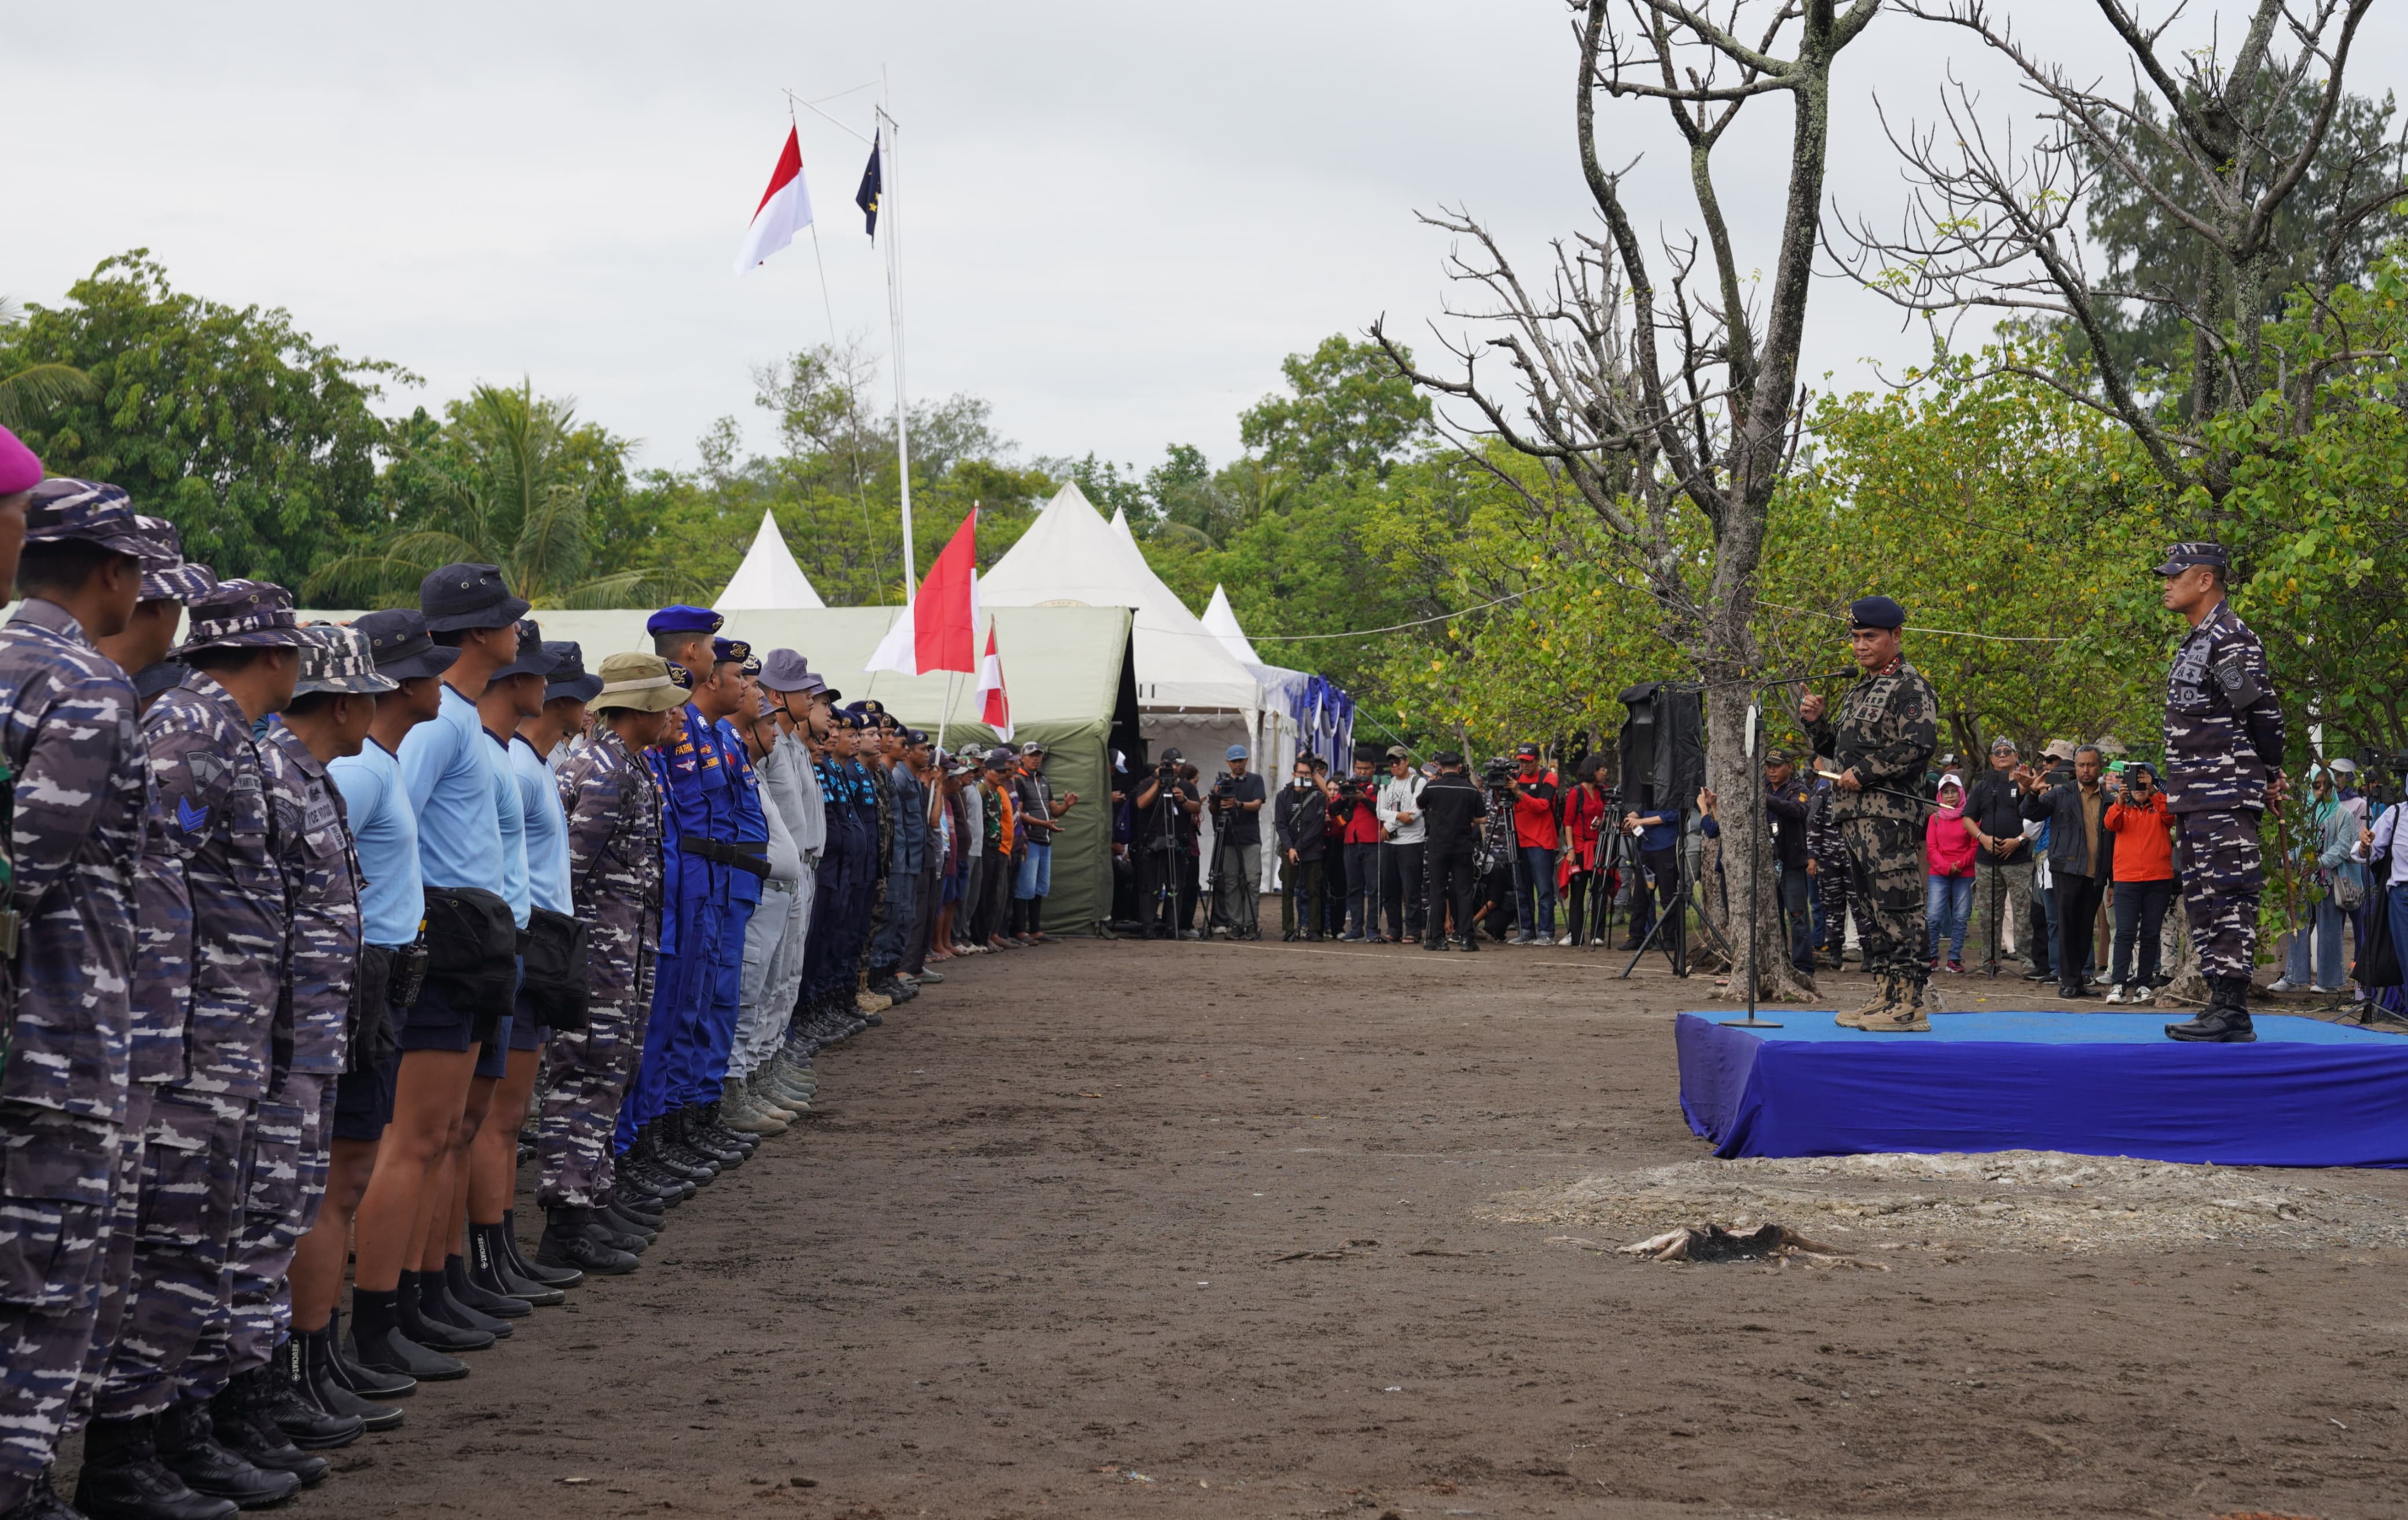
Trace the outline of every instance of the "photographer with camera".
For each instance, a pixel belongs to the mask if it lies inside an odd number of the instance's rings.
[[[1516,751],[1516,772],[1511,782],[1515,873],[1514,887],[1517,929],[1508,943],[1545,945],[1554,943],[1556,898],[1555,861],[1559,839],[1556,774],[1545,766],[1541,745],[1525,742]]]
[[[2084,980],[2095,952],[2094,922],[2110,875],[2116,834],[2102,827],[2106,808],[2115,800],[2116,787],[2101,782],[2105,756],[2096,744],[2076,747],[2071,778],[2051,782],[2062,772],[2051,771],[2046,778],[2020,765],[2013,774],[2026,794],[2020,809],[2025,819],[2048,824],[2048,858],[2058,928],[2057,957],[2060,998],[2078,999],[2091,997]]]
[[[1298,754],[1290,784],[1281,791],[1274,810],[1275,835],[1285,865],[1283,912],[1283,939],[1324,939],[1321,917],[1328,796],[1316,773],[1315,756]]]
[[[1659,905],[1663,913],[1676,912],[1682,888],[1679,851],[1682,838],[1683,813],[1678,808],[1659,808],[1643,814],[1634,810],[1626,811],[1622,820],[1623,832],[1633,839],[1643,877],[1633,883],[1630,897],[1628,937],[1619,949],[1639,951],[1655,924]],[[1649,893],[1648,882],[1654,883],[1654,896]]]
[[[2106,809],[2100,826],[2114,835],[2113,860],[2114,925],[2107,1002],[2145,1004],[2151,1000],[2159,979],[2161,928],[2176,887],[2172,847],[2176,825],[2152,767],[2143,761],[2127,766],[2122,795]],[[2136,969],[2132,954],[2137,942],[2139,953]]]
[[[1344,856],[1345,920],[1341,940],[1378,942],[1381,939],[1376,914],[1379,895],[1381,823],[1378,812],[1375,763],[1369,751],[1357,751],[1352,764],[1353,776],[1339,782],[1330,795],[1329,810],[1338,826]]]
[[[1466,774],[1462,753],[1443,751],[1435,757],[1440,771],[1417,794],[1426,832],[1425,868],[1427,882],[1424,946],[1428,952],[1447,949],[1450,907],[1454,925],[1453,944],[1461,951],[1476,951],[1472,917],[1482,824],[1488,811],[1486,793]]]
[[[1379,787],[1376,812],[1385,842],[1378,848],[1384,858],[1380,878],[1385,906],[1387,939],[1400,943],[1422,939],[1426,829],[1419,800],[1426,782],[1412,767],[1408,751],[1394,745],[1385,753],[1390,775]]]
[[[1130,851],[1137,866],[1138,916],[1143,939],[1177,939],[1187,927],[1178,915],[1181,873],[1192,874],[1192,864],[1183,844],[1184,823],[1201,813],[1201,796],[1179,775],[1183,756],[1176,747],[1167,748],[1150,773],[1135,783],[1131,806]]]
[[[1244,744],[1234,744],[1226,750],[1226,769],[1215,780],[1210,801],[1213,831],[1213,926],[1234,939],[1259,939],[1258,896],[1262,850],[1260,814],[1268,797],[1262,777],[1250,773],[1250,753]]]

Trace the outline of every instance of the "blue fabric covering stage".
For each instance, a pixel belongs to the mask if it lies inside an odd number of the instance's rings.
[[[2294,1015],[2257,1014],[2258,1042],[2244,1045],[2184,1044],[2165,1039],[2161,1026],[2182,1016],[2163,1008],[2144,1014],[2012,1011],[1934,1014],[1930,1034],[1872,1035],[1837,1025],[1831,1012],[1783,1010],[1761,1013],[1785,1025],[1776,1031],[1725,1027],[1715,1021],[1730,1013],[1682,1013],[1675,1022],[1683,1110],[1692,1128],[1726,1157],[2035,1149],[2219,1165],[2408,1167],[2408,1039]]]

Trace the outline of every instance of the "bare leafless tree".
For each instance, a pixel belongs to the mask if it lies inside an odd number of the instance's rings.
[[[1770,502],[1795,449],[1802,405],[1797,383],[1826,172],[1832,72],[1838,57],[1878,13],[1883,0],[1729,0],[1721,9],[1672,0],[1575,0],[1577,148],[1598,225],[1555,243],[1542,284],[1528,283],[1487,229],[1463,209],[1422,218],[1463,240],[1450,259],[1450,276],[1482,294],[1477,306],[1450,314],[1478,323],[1477,336],[1440,335],[1455,363],[1454,374],[1420,371],[1376,323],[1372,331],[1403,372],[1470,413],[1449,423],[1467,445],[1490,437],[1544,462],[1581,494],[1660,605],[1662,633],[1706,683],[1709,784],[1726,799],[1751,796],[1742,732],[1754,688],[1767,677],[1750,627]],[[1774,274],[1758,309],[1714,185],[1713,152],[1749,102],[1785,93],[1794,110],[1787,190]],[[1610,171],[1599,159],[1598,95],[1661,105],[1686,146],[1695,228],[1651,253],[1635,228],[1624,184],[1632,164]],[[1726,868],[1740,903],[1742,862],[1772,859],[1758,838],[1763,817],[1737,801],[1723,809]],[[1776,911],[1760,912],[1756,956],[1763,997],[1805,996],[1789,967]],[[1509,378],[1482,372],[1483,358],[1501,358]],[[1774,900],[1761,877],[1759,902]]]
[[[2112,95],[2040,55],[1984,0],[1899,0],[1908,14],[1970,33],[2016,71],[2024,93],[2041,102],[2038,139],[2021,143],[1958,79],[1942,89],[1939,121],[1888,129],[1914,188],[1898,231],[1885,234],[1862,216],[1842,223],[1828,242],[1842,267],[1905,309],[1937,319],[1981,309],[2071,324],[2087,340],[2081,365],[2030,354],[2002,365],[2112,416],[2133,433],[2172,493],[2198,486],[2218,503],[2231,487],[2233,460],[2210,442],[2208,423],[2216,414],[2243,411],[2277,384],[2293,393],[2293,415],[2305,420],[2316,375],[2272,373],[2261,331],[2282,299],[2277,224],[2323,150],[2341,102],[2352,45],[2372,0],[2257,0],[2239,45],[2227,57],[2217,40],[2177,51],[2167,41],[2185,7],[2176,3],[2153,27],[2127,0],[2096,0],[2128,58],[2129,94]],[[2088,265],[2075,222],[2103,176],[2143,197],[2175,235],[2197,242],[2198,285],[2186,289],[2102,278]],[[2310,297],[2329,298],[2356,231],[2407,193],[2398,144],[2370,143],[2322,176],[2322,252]],[[2115,354],[2108,335],[2113,303],[2138,303],[2176,312],[2193,335],[2186,415],[2173,413]],[[2305,109],[2305,135],[2278,141],[2277,125]]]

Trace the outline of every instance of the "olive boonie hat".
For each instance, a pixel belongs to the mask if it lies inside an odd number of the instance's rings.
[[[605,657],[599,671],[601,685],[592,703],[600,708],[620,708],[647,712],[666,711],[682,706],[683,696],[674,677],[683,672],[657,655],[638,652],[621,652]]]

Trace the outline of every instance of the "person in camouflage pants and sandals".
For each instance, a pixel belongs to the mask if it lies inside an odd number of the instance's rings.
[[[131,681],[92,641],[121,633],[135,609],[142,570],[136,518],[122,489],[75,480],[40,481],[40,466],[11,435],[0,429],[0,566],[26,597],[0,634],[0,746],[14,819],[0,838],[11,852],[0,922],[0,1516],[34,1520],[70,1514],[50,1485],[54,1449],[88,1361],[110,1236],[133,1224],[111,1211],[129,1107],[130,982],[135,942],[135,864],[139,855],[147,788]]]
[[[642,753],[662,738],[668,710],[681,706],[684,695],[660,656],[622,652],[602,661],[592,737],[561,768],[575,916],[589,925],[589,1013],[585,1028],[553,1030],[544,1054],[547,1082],[538,1117],[539,1201],[547,1215],[541,1259],[605,1274],[633,1270],[638,1259],[609,1243],[594,1214],[618,1181],[613,1143],[620,1107],[642,1049],[653,994],[654,954],[663,904],[661,799]],[[672,1198],[678,1191],[671,1178],[643,1176],[643,1191]]]
[[[2252,982],[2263,873],[2258,827],[2265,807],[2283,798],[2286,732],[2260,639],[2231,609],[2225,592],[2229,557],[2216,542],[2175,543],[2155,572],[2164,579],[2163,604],[2190,624],[2170,669],[2165,711],[2165,794],[2178,825],[2183,861],[2183,899],[2200,969],[2211,988],[2209,1004],[2196,1019],[2164,1027],[2170,1039],[2196,1042],[2251,1042],[2256,1039],[2246,1002]]]
[[[1851,604],[1852,650],[1863,674],[1843,698],[1835,722],[1827,717],[1824,698],[1810,693],[1799,706],[1817,757],[1840,771],[1828,807],[1845,843],[1865,970],[1878,982],[1874,997],[1861,1009],[1838,1015],[1838,1023],[1875,1032],[1928,1032],[1923,806],[1919,799],[1925,774],[1937,744],[1938,700],[1928,681],[1902,659],[1900,643],[1905,609],[1889,597],[1873,595]]]

